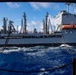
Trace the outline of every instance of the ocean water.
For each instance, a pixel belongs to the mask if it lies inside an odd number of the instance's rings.
[[[76,48],[71,48],[70,51],[68,49],[59,47],[52,47],[38,46],[34,46],[36,47],[31,47],[27,48],[23,47],[22,48],[16,47],[7,48],[2,52],[0,52],[0,75],[72,75],[72,64],[71,64],[68,66],[60,69],[52,70],[44,72],[36,72],[26,73],[14,72],[2,71],[1,69],[11,70],[16,71],[27,71],[25,72],[30,71],[35,71],[46,70],[57,67],[61,66],[65,64],[67,64],[71,62],[72,62],[72,58],[76,58],[76,53],[75,52],[76,50]],[[75,54],[74,55],[73,52],[75,53]]]

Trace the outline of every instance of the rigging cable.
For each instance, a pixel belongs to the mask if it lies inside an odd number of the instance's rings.
[[[7,45],[9,40],[9,37],[11,33],[9,30],[8,35],[5,42],[4,46],[1,50],[0,52],[3,52]]]

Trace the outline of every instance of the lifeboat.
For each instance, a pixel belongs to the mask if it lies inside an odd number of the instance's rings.
[[[62,29],[72,29],[72,28],[76,29],[76,25],[62,25]]]

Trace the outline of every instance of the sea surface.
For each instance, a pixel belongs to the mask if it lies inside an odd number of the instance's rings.
[[[27,47],[29,48],[24,47],[20,48],[21,47],[12,47],[4,49],[3,52],[0,52],[0,75],[72,75],[72,64],[71,64],[66,67],[60,69],[52,70],[50,69],[55,68],[72,62],[72,58],[76,58],[76,48],[71,47],[73,48],[58,47],[52,47],[40,46],[36,46],[34,47]],[[46,70],[48,70],[49,68],[49,71]],[[11,71],[13,70],[14,72]],[[43,72],[40,71],[45,71]]]

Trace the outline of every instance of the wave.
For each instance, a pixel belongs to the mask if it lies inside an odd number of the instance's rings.
[[[24,47],[20,47],[8,48],[10,49],[6,48],[1,54],[0,52],[0,62],[1,60],[0,65],[0,69],[2,66],[2,68],[19,70],[34,70],[32,69],[36,70],[34,69],[40,70],[44,70],[49,68],[58,67],[60,65],[64,65],[62,64],[68,63],[70,62],[72,57],[76,57],[76,55],[71,55],[67,53],[65,49],[61,49],[60,47],[52,47],[40,46],[36,46],[34,47],[30,47],[28,48]],[[45,75],[43,74],[48,75],[46,74],[51,75],[62,75],[66,74],[64,75],[70,74],[71,70],[70,72],[71,68],[68,67],[68,68],[65,68],[58,71],[57,70],[55,71],[49,72],[39,73],[35,73],[35,75]],[[2,75],[6,74],[5,75],[7,74],[5,71],[4,73],[0,73],[1,75],[4,74]],[[8,75],[10,74],[9,72]],[[30,75],[32,74],[27,74]],[[75,47],[74,49],[76,49]],[[68,69],[68,71],[66,70]],[[17,75],[16,73],[15,75]]]

